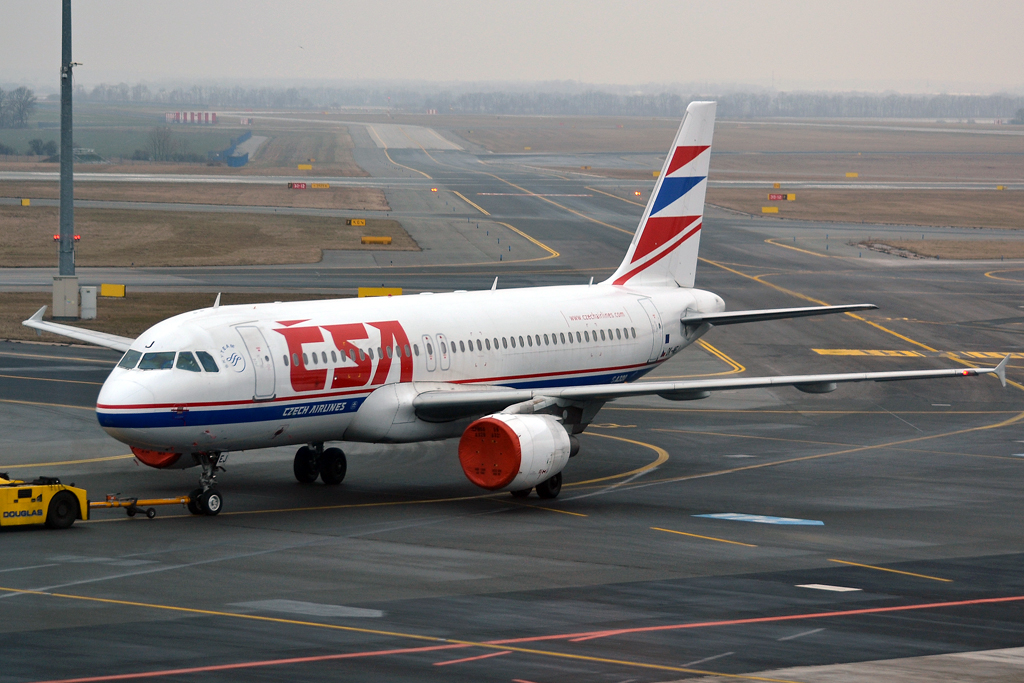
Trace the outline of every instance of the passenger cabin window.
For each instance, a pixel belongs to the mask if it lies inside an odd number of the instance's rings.
[[[491,350],[491,344],[489,339],[485,339],[485,344],[486,348],[488,351]]]
[[[533,337],[528,335],[527,338],[529,346],[532,347],[533,345]]]
[[[124,369],[133,369],[138,363],[143,354],[139,351],[133,350],[128,350],[119,362],[117,367]]]
[[[294,365],[298,366],[299,365],[299,361],[298,354],[293,352],[292,357],[292,361]]]
[[[478,338],[476,341],[476,346],[478,351],[482,351],[483,349],[481,341]]]
[[[566,342],[564,333],[559,333],[560,340],[562,344],[565,344]],[[570,340],[571,338],[571,332],[570,334]]]
[[[153,352],[144,354],[139,365],[139,370],[153,370],[172,369],[174,362],[175,352]]]
[[[414,354],[418,357],[420,353],[419,349],[418,344],[413,344],[412,346]]]
[[[433,355],[434,351],[432,346],[429,342],[428,344],[427,342],[426,347],[428,355]]]
[[[616,339],[621,340],[622,336],[620,331],[617,327],[615,331],[616,333]]]
[[[219,372],[219,368],[212,356],[208,353],[204,351],[197,351],[196,354],[201,364],[206,372],[212,372],[214,373]]]
[[[465,352],[465,346],[464,342],[460,340],[459,343],[460,350],[463,352]],[[454,349],[454,344],[453,347]]]
[[[630,328],[632,338],[636,339],[636,333],[635,328]]]
[[[405,355],[405,357],[410,358],[412,357],[411,350],[410,352],[410,347],[407,343],[404,347]],[[418,356],[418,351],[417,354]]]
[[[507,339],[506,337],[502,337],[502,346],[503,350],[508,348],[508,344]]]
[[[175,366],[176,368],[192,372],[201,372],[200,366],[191,352],[179,352]]]
[[[285,367],[289,367],[289,359],[287,354],[283,354],[283,363]]]

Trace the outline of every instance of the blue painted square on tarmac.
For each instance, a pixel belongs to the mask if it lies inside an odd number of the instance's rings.
[[[706,514],[692,515],[696,517],[719,519],[767,524],[786,525],[803,525],[824,526],[824,521],[768,516],[737,513],[717,513],[713,514]]]

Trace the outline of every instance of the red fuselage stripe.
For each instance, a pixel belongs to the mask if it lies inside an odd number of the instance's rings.
[[[616,279],[613,283],[615,285],[622,285],[635,276],[674,251],[678,247],[701,229],[703,223],[698,223],[698,225],[684,235],[673,244],[655,257],[634,269]]]

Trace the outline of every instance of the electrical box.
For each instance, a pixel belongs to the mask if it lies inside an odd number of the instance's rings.
[[[86,320],[96,319],[97,315],[97,286],[84,286],[80,288],[81,311],[80,315],[81,319]]]
[[[53,285],[53,319],[79,319],[79,289],[77,276],[54,276]]]

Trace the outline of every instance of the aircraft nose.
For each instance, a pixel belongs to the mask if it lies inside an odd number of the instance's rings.
[[[155,395],[151,390],[142,384],[132,379],[122,378],[108,378],[102,387],[97,400],[97,407],[128,407],[155,403]]]

